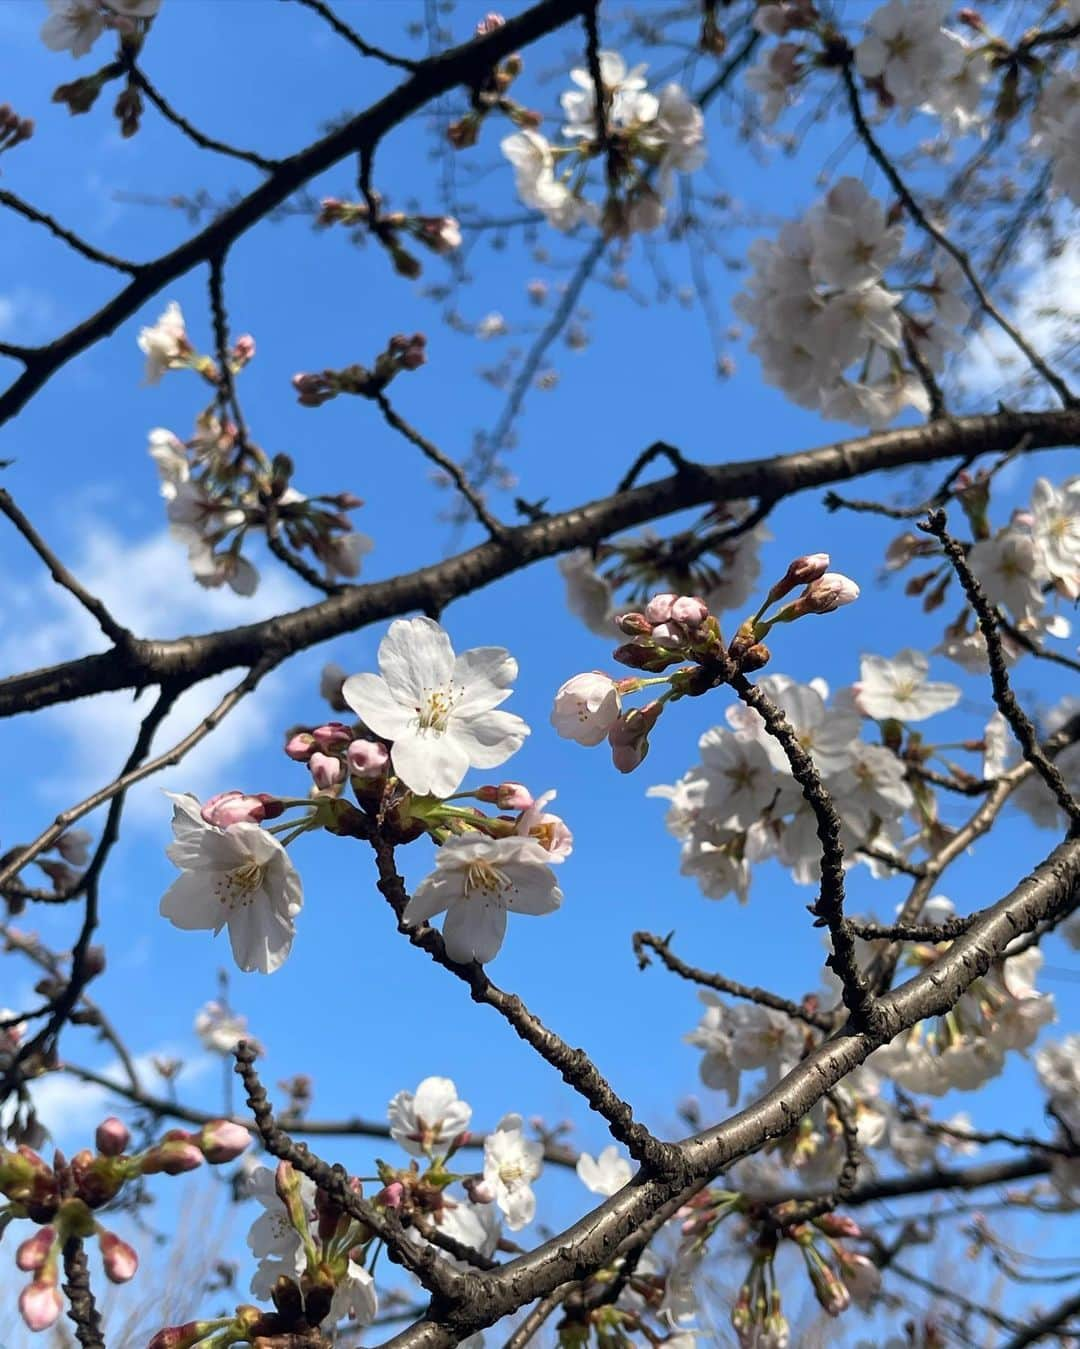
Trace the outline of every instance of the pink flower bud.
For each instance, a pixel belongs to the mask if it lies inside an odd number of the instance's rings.
[[[130,1140],[130,1131],[124,1122],[115,1117],[108,1117],[98,1125],[95,1135],[95,1143],[99,1153],[108,1157],[117,1157],[124,1153]]]
[[[328,371],[320,373],[299,373],[293,377],[292,384],[298,395],[298,400],[302,406],[315,407],[336,397],[339,391],[338,384],[333,372]]]
[[[854,581],[840,573],[825,573],[807,587],[797,603],[808,613],[827,613],[853,602],[859,597],[860,589]]]
[[[306,762],[314,751],[316,747],[316,742],[310,732],[298,732],[290,737],[285,744],[285,753],[292,759],[299,762]]]
[[[308,764],[315,786],[322,790],[334,787],[345,779],[345,767],[341,760],[336,757],[318,751],[313,753]]]
[[[821,552],[802,556],[793,560],[789,565],[787,575],[794,584],[808,584],[822,577],[827,573],[830,563],[830,557],[828,553]]]
[[[163,1173],[169,1175],[178,1175],[198,1168],[203,1162],[202,1152],[195,1144],[177,1139],[170,1139],[148,1150],[140,1160],[140,1170],[143,1175]]]
[[[671,611],[671,621],[678,623],[688,628],[694,629],[701,625],[709,616],[709,609],[703,600],[697,597],[689,596],[681,596],[673,603]]]
[[[502,15],[496,12],[489,12],[484,18],[477,23],[475,30],[475,37],[484,37],[505,25],[506,20]]]
[[[648,736],[663,710],[663,704],[657,700],[640,709],[635,709],[620,716],[610,730],[608,736],[614,766],[619,772],[630,773],[645,759],[649,749]]]
[[[99,1234],[99,1244],[106,1277],[113,1283],[124,1283],[131,1279],[137,1271],[139,1262],[137,1253],[129,1244],[110,1231],[102,1230]]]
[[[522,783],[506,782],[495,786],[482,787],[476,792],[479,799],[491,804],[495,804],[503,811],[527,811],[534,803],[534,797]]]
[[[246,364],[255,356],[256,346],[254,337],[248,333],[239,337],[234,344],[233,353],[234,360],[240,364]]]
[[[39,1332],[47,1329],[53,1325],[59,1317],[62,1307],[61,1298],[55,1284],[33,1282],[23,1289],[18,1300],[20,1314],[28,1329],[34,1332]]]
[[[203,1128],[199,1136],[198,1145],[207,1161],[213,1164],[219,1164],[232,1161],[241,1155],[251,1142],[251,1133],[243,1126],[231,1121],[222,1119],[209,1122]]]
[[[329,722],[313,729],[311,733],[317,748],[323,752],[344,749],[354,737],[350,728],[339,722]]]
[[[654,596],[647,604],[644,611],[646,619],[653,624],[668,622],[672,616],[672,608],[679,597],[674,594],[664,593]]]
[[[359,739],[350,744],[346,754],[349,773],[364,780],[377,778],[383,775],[389,762],[389,754],[384,745],[378,742]]]
[[[15,1262],[18,1269],[29,1272],[37,1272],[45,1265],[56,1238],[56,1230],[50,1226],[44,1226],[20,1244],[16,1251]]]
[[[192,1321],[178,1326],[166,1327],[156,1333],[149,1342],[147,1349],[189,1349],[207,1336],[214,1330],[221,1327],[221,1321]]]
[[[652,639],[655,644],[666,649],[677,649],[685,645],[689,635],[679,624],[669,621],[656,623],[652,631]]]
[[[275,818],[282,814],[284,807],[278,799],[266,793],[248,795],[237,790],[231,790],[214,795],[205,802],[201,811],[202,818],[210,825],[223,829],[238,823],[258,823]]]
[[[394,1181],[389,1184],[375,1197],[373,1202],[386,1208],[396,1209],[400,1207],[404,1199],[405,1189],[401,1181]]]

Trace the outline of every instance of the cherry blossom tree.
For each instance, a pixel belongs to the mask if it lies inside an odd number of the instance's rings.
[[[187,212],[182,242],[141,260],[113,255],[31,200],[38,110],[0,108],[4,217],[109,278],[100,304],[39,345],[4,340],[0,421],[11,435],[65,367],[135,319],[137,335],[113,339],[135,385],[190,391],[191,431],[147,424],[148,449],[177,558],[175,583],[253,600],[276,574],[307,587],[309,603],[258,620],[161,640],[130,631],[66,564],[15,500],[18,466],[5,462],[0,507],[25,552],[99,627],[106,648],[0,678],[0,716],[27,719],[105,693],[151,694],[119,770],[0,856],[6,991],[36,971],[36,1001],[0,1010],[0,1283],[30,1333],[69,1320],[83,1349],[113,1342],[102,1287],[136,1280],[140,1252],[112,1227],[205,1164],[227,1172],[252,1221],[236,1285],[214,1285],[190,1320],[153,1325],[150,1349],[388,1344],[404,1349],[480,1346],[1023,1345],[1080,1342],[1074,1215],[1080,1202],[1080,1043],[1045,984],[1045,948],[1080,949],[1080,706],[1072,613],[1080,593],[1076,281],[1033,309],[1018,278],[1073,258],[1080,191],[1080,9],[1075,0],[958,10],[938,0],[889,0],[835,12],[810,0],[690,0],[677,6],[526,0],[499,14],[429,3],[402,25],[403,55],[362,36],[373,6],[290,0],[319,39],[342,44],[385,91],[300,147],[265,126],[273,154],[232,145],[183,113],[197,86],[166,94],[149,72],[172,23],[198,22],[180,0],[28,0],[40,24],[42,67],[71,76],[40,96],[132,139],[151,117],[258,182],[232,196],[146,202]],[[477,1127],[431,1036],[431,1073],[378,1102],[343,1054],[352,1118],[318,1119],[303,1072],[268,1093],[260,1029],[220,996],[191,998],[195,1035],[243,1092],[214,1115],[186,1102],[168,1062],[158,1089],[98,1000],[114,973],[98,940],[128,793],[212,737],[263,680],[327,639],[372,630],[379,669],[331,665],[265,735],[284,749],[275,780],[167,794],[157,836],[178,874],[154,905],[177,947],[221,934],[244,978],[271,978],[305,939],[304,849],[321,848],[401,940],[394,986],[427,961],[559,1076],[612,1139],[594,1156],[533,1115],[512,1072],[494,1065],[506,1113]],[[595,962],[635,959],[701,1000],[686,1036],[717,1114],[685,1105],[680,1127],[651,1125],[646,1062],[633,1101],[487,968],[551,914],[578,905],[573,835],[622,841],[603,810],[568,822],[550,809],[559,788],[509,777],[530,735],[609,759],[612,789],[662,800],[672,865],[734,931],[770,886],[803,896],[782,939],[807,943],[800,989],[763,988],[666,929],[662,867],[639,880],[656,898],[656,931],[611,928]],[[540,394],[559,398],[556,346],[588,347],[587,285],[665,297],[672,258],[690,269],[686,303],[704,316],[718,380],[743,361],[784,405],[842,425],[841,439],[755,460],[729,451],[720,438],[599,447],[594,425],[567,426],[575,451],[611,459],[611,491],[591,502],[575,497],[572,467],[519,448],[518,424]],[[256,225],[290,213],[368,246],[361,265],[390,271],[403,292],[422,277],[433,321],[483,343],[529,337],[481,375],[505,394],[503,415],[454,458],[460,427],[406,419],[397,396],[438,359],[431,333],[401,333],[393,312],[368,313],[353,364],[320,369],[317,305],[296,329],[292,386],[248,398],[258,338],[233,327],[246,299],[233,262]],[[274,445],[274,398],[311,411],[351,396],[438,477],[452,527],[479,540],[444,557],[417,521],[412,569],[373,580],[380,521],[356,528],[360,497]],[[548,558],[559,562],[549,611],[566,611],[548,724],[530,726],[513,705],[524,683],[494,598],[484,612],[489,645],[460,649],[454,603]],[[499,278],[535,318],[462,318],[476,240],[518,231],[532,246],[531,273]],[[51,1153],[35,1092],[60,1078],[106,1093],[110,1111],[74,1156]],[[736,202],[710,189],[710,171],[735,145],[757,156],[762,183],[806,162],[818,190]],[[998,1300],[910,1270],[909,1247],[956,1242],[1008,1292]],[[989,848],[1011,817],[1042,832],[1037,854],[1001,844],[992,894],[950,883],[964,854]],[[981,1091],[1025,1056],[1032,1069],[1025,1131],[999,1129]],[[431,140],[402,206],[379,188],[397,130],[417,124]],[[845,524],[875,519],[888,594],[844,558]],[[179,699],[224,674],[236,682],[176,740],[159,734]],[[784,545],[781,507],[798,497],[819,522],[810,553]],[[892,604],[893,648],[866,651],[851,615]],[[576,1186],[574,1219],[545,1226],[546,1182],[562,1171]],[[122,1071],[106,1078],[79,1063],[80,1027],[112,1046]],[[352,1176],[333,1150],[356,1136],[378,1141],[374,1175]],[[71,943],[54,949],[32,930],[38,905],[70,915]],[[824,642],[842,651],[850,682],[831,689],[813,665]],[[647,757],[657,743],[680,748],[681,776],[658,782]],[[680,715],[703,698],[712,725],[691,744]],[[200,314],[171,289],[195,273],[207,282]],[[725,314],[709,279],[726,266],[740,282]],[[480,205],[462,211],[456,173],[476,175]],[[376,1041],[394,1054],[393,1001],[383,1008]],[[354,179],[353,195],[322,195],[328,171]],[[995,366],[992,382],[971,380],[974,346]],[[1021,493],[1014,470],[1037,457],[1037,478]],[[39,765],[8,761],[10,787]],[[269,26],[285,5],[251,8]]]

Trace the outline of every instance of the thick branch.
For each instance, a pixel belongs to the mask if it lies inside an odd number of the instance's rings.
[[[500,541],[489,541],[435,565],[385,581],[367,584],[272,620],[208,634],[169,641],[139,641],[128,652],[94,655],[0,681],[0,717],[95,693],[140,687],[169,678],[203,678],[266,658],[273,667],[290,656],[330,638],[412,610],[439,611],[451,601],[540,560],[599,541],[613,533],[687,508],[732,497],[781,498],[876,471],[1009,448],[1026,432],[1032,449],[1075,444],[1080,438],[1080,410],[972,417],[889,431],[789,455],[705,467],[687,464],[678,474],[512,529]]]

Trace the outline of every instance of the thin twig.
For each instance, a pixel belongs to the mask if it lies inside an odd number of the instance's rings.
[[[1073,832],[1080,831],[1080,805],[1073,796],[1059,770],[1046,756],[1040,747],[1034,726],[1021,707],[1012,690],[1000,637],[997,616],[969,565],[963,547],[948,533],[945,511],[932,512],[923,528],[939,540],[957,575],[976,617],[986,643],[994,701],[998,709],[1010,726],[1026,759],[1044,781],[1061,808],[1070,819]]]
[[[300,4],[320,15],[334,31],[356,49],[361,55],[379,60],[391,66],[413,72],[417,67],[418,62],[405,58],[396,56],[362,39],[359,34],[340,19],[323,0],[295,0]]]
[[[660,1141],[634,1118],[630,1105],[620,1099],[583,1050],[573,1048],[541,1022],[516,995],[508,993],[491,982],[480,963],[457,963],[447,955],[441,935],[426,923],[411,925],[403,920],[409,897],[395,863],[393,846],[376,833],[371,839],[379,872],[378,888],[390,904],[398,920],[400,930],[418,947],[468,986],[474,1001],[491,1006],[505,1019],[519,1037],[527,1043],[571,1085],[607,1123],[612,1136],[625,1145],[633,1158],[659,1174],[680,1163],[677,1146]]]
[[[481,495],[473,488],[461,467],[401,416],[393,407],[383,391],[374,394],[373,399],[387,423],[421,451],[423,455],[449,477],[459,492],[468,503],[477,519],[494,540],[501,540],[507,533],[506,527],[489,512]]]
[[[983,310],[1015,344],[1032,366],[1053,389],[1066,408],[1077,406],[1077,399],[1065,381],[1053,371],[1017,328],[1002,314],[985,289],[965,252],[951,241],[946,234],[931,222],[876,139],[865,117],[852,68],[853,56],[842,64],[842,75],[853,120],[857,131],[871,157],[881,170],[913,220],[933,241],[957,262]]]
[[[8,491],[0,487],[0,511],[10,519],[18,531],[45,564],[56,584],[67,590],[95,619],[105,636],[117,647],[126,648],[132,640],[132,633],[115,620],[101,601],[87,591],[75,577],[59,560],[16,504]]]
[[[175,126],[189,139],[201,148],[247,163],[267,173],[277,170],[281,165],[281,161],[263,156],[255,152],[242,149],[221,141],[202,132],[171,106],[143,72],[133,62],[126,67],[129,77],[165,118]]]
[[[1076,1334],[1069,1331],[1066,1324],[1070,1318],[1080,1312],[1080,1293],[1072,1295],[1025,1327],[1021,1328],[1001,1349],[1023,1349],[1051,1335],[1061,1338],[1068,1334]]]
[[[39,210],[9,191],[0,189],[0,204],[8,207],[28,220],[42,225],[76,252],[89,260],[133,276],[139,272],[141,265],[105,252],[88,243],[77,235],[60,224],[51,216]],[[24,349],[15,348],[11,354]]]
[[[632,935],[632,945],[641,970],[651,963],[644,950],[651,948],[668,970],[691,982],[777,1011],[817,1029],[830,1033],[833,1028],[833,1020],[828,1015],[820,1014],[763,988],[746,985],[721,975],[692,967],[672,952],[670,948],[671,935],[664,937],[639,930]]]

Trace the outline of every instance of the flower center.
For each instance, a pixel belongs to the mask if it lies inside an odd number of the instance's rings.
[[[264,867],[250,858],[239,866],[216,876],[214,886],[215,892],[220,902],[231,910],[250,904],[253,894],[263,885]]]
[[[431,731],[437,738],[446,732],[455,701],[455,694],[453,688],[425,690],[425,699],[422,705],[416,708],[416,724],[421,735]]]
[[[507,1163],[499,1166],[499,1175],[504,1184],[509,1188],[524,1177],[524,1169],[519,1163]]]
[[[465,885],[465,893],[466,899],[477,891],[488,897],[493,897],[512,888],[511,882],[497,868],[486,862],[478,860],[470,863],[466,870]]]

